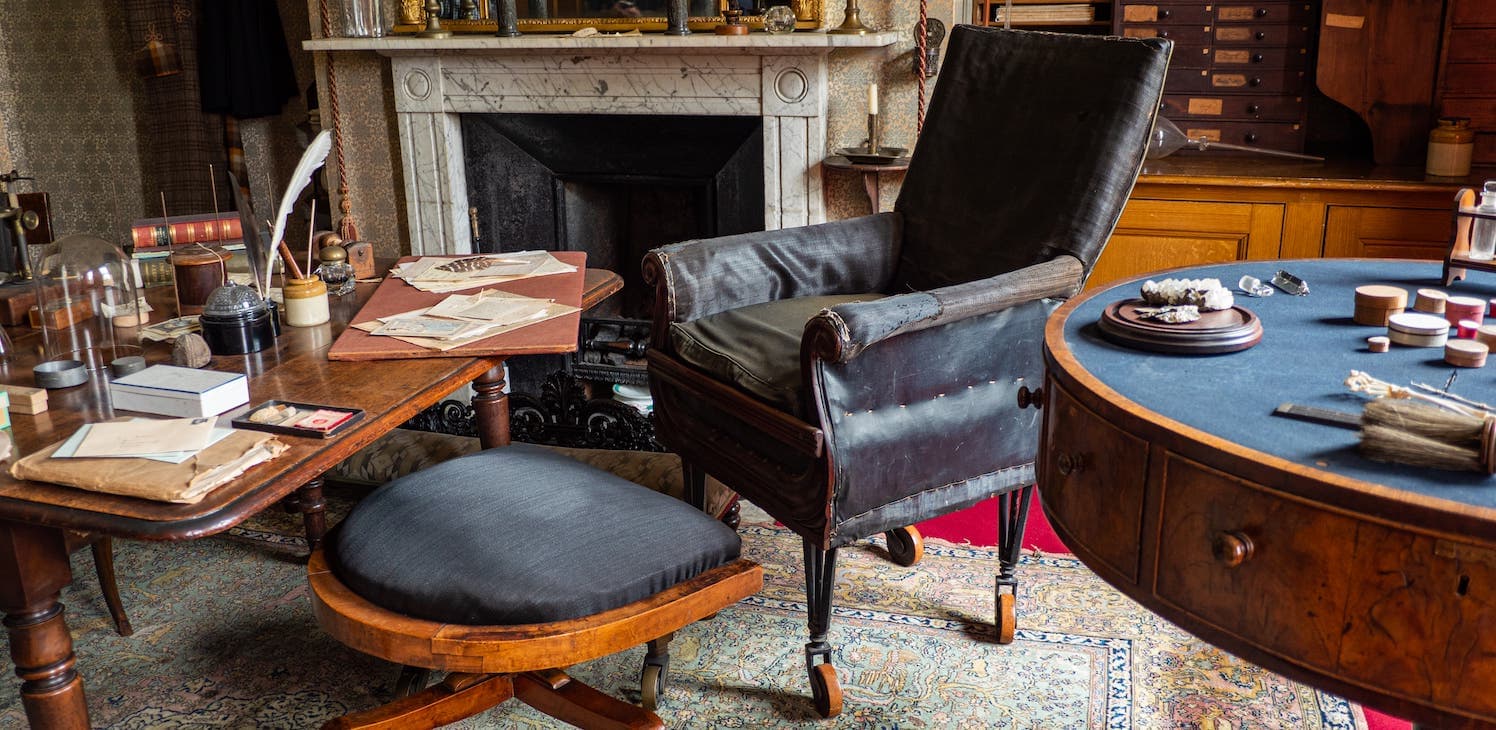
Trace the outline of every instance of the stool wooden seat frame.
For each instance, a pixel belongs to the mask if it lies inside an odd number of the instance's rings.
[[[323,728],[433,728],[454,722],[513,698],[574,726],[591,729],[664,728],[663,721],[649,709],[626,703],[568,677],[561,668],[645,644],[650,648],[640,675],[645,704],[650,707],[665,685],[669,640],[675,630],[716,613],[761,589],[762,567],[741,558],[675,585],[653,596],[601,613],[563,621],[522,625],[459,625],[414,618],[383,608],[355,594],[331,573],[321,548],[310,556],[308,571],[314,613],[320,626],[338,640],[359,651],[403,665],[449,672],[443,681],[376,708],[343,716],[326,723]]]

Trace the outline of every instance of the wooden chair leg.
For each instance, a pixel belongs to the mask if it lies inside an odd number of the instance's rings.
[[[514,696],[515,686],[511,675],[453,673],[442,682],[409,696],[363,712],[352,713],[329,721],[322,726],[323,730],[412,730],[418,728],[430,729],[453,723],[499,704]]]
[[[122,636],[129,636],[133,634],[133,628],[123,606],[119,592],[114,568],[112,540],[106,537],[92,543],[91,548],[97,574],[106,603],[118,633]]]
[[[519,700],[550,716],[574,726],[596,730],[662,730],[665,726],[659,717],[652,712],[610,696],[571,678],[559,670],[514,675],[514,694]]]

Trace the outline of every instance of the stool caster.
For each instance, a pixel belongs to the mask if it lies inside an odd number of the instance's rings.
[[[640,678],[641,706],[652,713],[658,706],[660,697],[667,691],[669,662],[668,644],[673,637],[672,633],[648,643],[648,650],[642,666]]]
[[[822,663],[814,666],[810,674],[810,680],[813,702],[817,713],[823,718],[833,718],[840,714],[842,707],[842,694],[834,666],[829,663]]]
[[[996,635],[997,643],[1005,645],[1014,642],[1016,627],[1016,595],[1004,592],[999,587],[996,597],[995,613]]]
[[[910,567],[919,562],[923,554],[923,539],[919,531],[912,525],[884,532],[890,559],[897,564],[904,567]]]
[[[394,689],[394,696],[398,699],[408,697],[427,688],[430,684],[431,670],[414,666],[407,665],[402,667]]]

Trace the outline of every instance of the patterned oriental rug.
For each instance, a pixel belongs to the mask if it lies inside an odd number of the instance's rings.
[[[813,713],[801,656],[805,616],[800,542],[747,504],[742,527],[745,554],[765,565],[765,591],[680,633],[672,644],[671,683],[659,713],[671,728],[1209,728],[1366,728],[1360,707],[1244,663],[1181,632],[1110,588],[1072,557],[1030,553],[1023,558],[1016,642],[1006,646],[994,644],[991,620],[995,552],[929,539],[922,563],[905,569],[886,561],[878,542],[843,549],[832,637],[847,709],[836,721],[818,722]],[[181,544],[115,543],[122,595],[137,632],[127,639],[115,635],[85,550],[74,558],[75,583],[63,594],[96,728],[307,728],[351,710],[371,707],[391,699],[397,668],[346,648],[318,630],[309,610],[298,517],[273,510],[222,537]],[[608,693],[637,701],[641,649],[573,667],[572,674]],[[514,701],[452,727],[469,728],[552,728],[558,723]],[[25,726],[14,677],[0,694],[0,728]],[[337,519],[350,503],[346,493],[329,486],[330,518]]]

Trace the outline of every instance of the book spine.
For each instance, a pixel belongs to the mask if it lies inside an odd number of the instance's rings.
[[[209,220],[151,224],[138,224],[131,227],[131,240],[136,249],[150,248],[181,244],[218,242],[219,240],[230,241],[242,238],[242,228],[240,220],[236,214]]]

